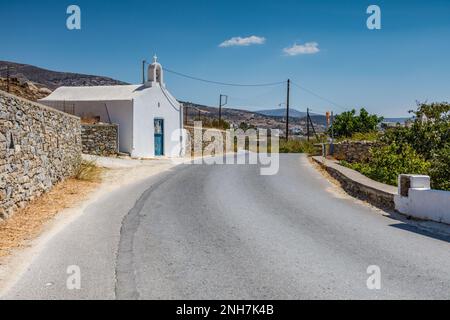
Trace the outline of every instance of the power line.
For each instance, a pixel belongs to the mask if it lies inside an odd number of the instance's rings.
[[[271,107],[266,107],[273,109],[277,104],[278,106],[280,97],[278,97],[282,95],[281,89],[283,89],[283,94],[285,89],[285,88],[281,86],[277,86],[279,87],[273,87],[270,89],[254,96],[249,97],[245,97],[245,98],[234,95],[228,95],[230,100],[234,101],[238,101],[242,102],[246,104],[255,105],[259,105],[260,109],[264,109],[260,104],[259,102],[254,103],[264,97],[265,99],[264,100],[267,105],[268,101],[269,100],[273,100],[273,103],[269,103]],[[267,99],[269,95],[271,99]]]
[[[245,84],[231,83],[209,80],[189,75],[179,72],[175,71],[165,68],[163,68],[164,71],[183,77],[193,80],[202,82],[207,83],[226,86],[239,87],[264,87],[281,85],[286,83],[286,81],[282,81],[270,83],[254,84]],[[337,107],[345,111],[349,109],[341,105],[329,99],[318,94],[313,91],[298,84],[292,81],[290,82],[300,89],[307,92],[312,95]]]
[[[188,75],[178,72],[165,68],[163,68],[164,71],[183,77],[198,81],[219,85],[229,86],[240,87],[260,87],[273,86],[283,84],[286,82],[284,81],[276,82],[272,83],[258,84],[241,84],[231,83],[221,82],[209,80],[204,79]]]
[[[304,87],[294,82],[291,83],[293,84],[300,89],[305,91],[315,96],[320,99],[332,104],[337,107],[345,111],[348,109],[336,103],[329,99],[319,95],[311,90]]]

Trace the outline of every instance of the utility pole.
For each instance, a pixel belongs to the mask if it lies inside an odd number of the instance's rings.
[[[331,137],[330,150],[330,154],[333,155],[334,153],[334,114],[332,110],[331,112]]]
[[[288,79],[287,82],[287,94],[286,111],[286,141],[288,141],[289,137],[289,116],[290,98],[290,79]]]
[[[187,108],[188,108],[187,104],[183,104],[184,112],[184,121],[186,126],[188,123],[188,117]]]
[[[145,67],[147,62],[145,61],[147,60],[143,60],[142,63],[142,84],[145,84]]]
[[[309,125],[309,108],[307,108],[307,140],[309,141],[310,134]]]
[[[326,111],[326,132],[328,135],[330,124],[330,112],[328,111]]]
[[[326,157],[326,156],[331,153],[329,151],[330,149],[328,148],[328,154],[327,153],[327,149],[328,143],[332,140],[328,138],[328,134],[329,135],[331,136],[330,131],[330,112],[328,111],[326,111],[326,132],[325,130],[326,136],[326,141],[323,145],[322,143],[323,151],[323,156]]]
[[[316,137],[317,141],[319,141],[319,139],[317,133],[315,129],[314,124],[310,116],[309,111],[309,107],[307,111],[308,114],[307,119],[308,117],[308,122],[311,126],[313,132]],[[309,125],[308,127],[308,141],[309,139]]]
[[[222,111],[222,107],[227,105],[228,100],[228,96],[226,95],[224,95],[220,94],[219,107],[219,126],[221,125]],[[225,98],[225,103],[222,103],[222,98]]]

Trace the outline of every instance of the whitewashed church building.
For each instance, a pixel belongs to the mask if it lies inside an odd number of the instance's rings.
[[[60,87],[47,97],[39,101],[44,104],[64,111],[68,111],[82,118],[94,117],[105,123],[114,123],[119,125],[119,150],[136,158],[148,158],[160,156],[167,156],[171,157],[184,155],[183,117],[182,106],[168,91],[164,83],[163,68],[155,56],[153,63],[149,65],[147,81],[142,85],[129,85],[82,87]]]

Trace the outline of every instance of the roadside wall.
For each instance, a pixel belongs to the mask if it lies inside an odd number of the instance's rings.
[[[334,144],[334,157],[338,160],[344,160],[348,162],[362,162],[368,160],[370,155],[369,150],[378,144],[376,142],[366,141],[344,141],[339,143]]]
[[[194,134],[195,130],[193,126],[185,126],[184,128],[189,136],[185,141],[186,154],[188,155],[190,151],[192,155],[197,156],[201,156],[200,152],[196,152],[195,147],[197,145],[202,145],[202,153],[206,147],[212,144],[211,140],[206,139],[202,139],[206,131],[208,130],[222,136],[224,144],[223,147],[225,152],[226,131],[221,130],[217,129],[206,128],[202,128],[202,133],[198,132]],[[199,131],[201,129],[196,129]]]
[[[80,119],[45,106],[22,99],[4,92],[0,90],[0,219],[4,219],[11,215],[14,210],[25,206],[27,202],[47,191],[56,183],[66,177],[72,175],[81,156],[81,134]]]
[[[119,149],[118,142],[118,133],[119,127],[115,124],[82,124],[81,128],[82,150],[83,153],[88,154],[102,156],[109,156],[117,154]]]
[[[391,186],[385,185],[372,180],[353,170],[339,165],[336,161],[326,160],[321,157],[313,157],[313,160],[323,167],[329,174],[339,182],[344,190],[349,194],[359,199],[366,201],[379,208],[383,209],[394,210],[395,208],[395,204],[394,200],[396,193],[396,188]]]

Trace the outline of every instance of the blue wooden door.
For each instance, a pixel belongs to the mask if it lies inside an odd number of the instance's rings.
[[[162,119],[155,119],[154,122],[154,140],[155,152],[155,156],[163,156],[164,154],[164,120]]]

